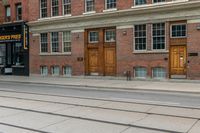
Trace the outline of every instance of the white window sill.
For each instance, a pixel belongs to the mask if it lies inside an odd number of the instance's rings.
[[[133,51],[133,54],[149,54],[162,53],[169,53],[169,51],[165,50],[154,50],[150,51]]]
[[[67,17],[71,17],[73,15],[69,14],[65,14],[62,16]]]
[[[176,1],[162,2],[154,3],[150,4],[136,5],[132,6],[132,8],[139,8],[150,7],[160,5],[164,5],[176,3],[186,2],[190,0],[176,0]]]
[[[95,11],[92,11],[88,12],[84,12],[83,15],[95,14],[97,12]]]
[[[62,55],[60,56],[65,55],[71,55],[71,52],[65,52],[61,53],[41,53],[38,55],[43,56],[59,56]]]
[[[108,12],[117,11],[117,8],[112,8],[114,9],[106,9],[102,11],[104,12]]]

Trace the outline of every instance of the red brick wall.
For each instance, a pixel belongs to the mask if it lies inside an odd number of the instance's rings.
[[[151,77],[152,75],[152,68],[155,67],[164,67],[168,74],[168,60],[163,60],[166,58],[168,58],[168,53],[164,54],[166,53],[134,53],[133,50],[133,38],[134,34],[133,32],[133,28],[130,28],[126,29],[118,29],[117,32],[117,75],[119,76],[123,76],[124,72],[127,71],[131,71],[133,77],[134,73],[134,67],[143,67],[147,68],[148,72],[148,76]],[[123,35],[124,30],[125,31],[127,32],[127,35]],[[148,40],[148,46],[149,48],[151,44],[149,44],[150,40]],[[152,29],[148,26],[148,29]]]
[[[49,75],[51,74],[51,70],[50,69],[52,65],[58,65],[60,68],[61,73],[60,73],[62,76],[62,67],[67,65],[72,66],[72,69],[73,75],[84,75],[84,61],[77,61],[77,58],[80,57],[84,58],[84,33],[83,32],[79,33],[72,33],[72,50],[71,55],[39,55],[40,53],[40,46],[39,42],[40,42],[38,34],[37,36],[32,36],[31,34],[30,44],[31,42],[30,49],[30,73],[33,74],[40,74],[40,66],[44,65],[47,66],[48,66],[49,71]],[[60,35],[60,51],[61,49],[61,33],[59,33]],[[49,53],[50,51],[50,33],[49,35]]]
[[[188,62],[189,60],[188,67],[188,78],[193,79],[200,79],[200,30],[197,30],[197,26],[200,25],[200,23],[195,23],[191,24],[189,23],[187,28],[188,30],[188,34],[187,51],[189,53],[198,53],[198,56],[188,56]]]

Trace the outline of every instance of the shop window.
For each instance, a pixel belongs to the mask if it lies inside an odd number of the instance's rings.
[[[48,15],[47,10],[47,0],[40,0],[40,17],[43,18],[47,17],[47,13]]]
[[[24,51],[23,53],[23,47],[22,43],[15,43],[13,47],[13,65],[19,66],[20,65],[24,65],[24,53],[23,55]]]
[[[67,31],[63,32],[63,52],[71,52],[71,32],[70,31]]]
[[[59,33],[57,32],[52,32],[51,35],[51,51],[54,52],[59,52]]]
[[[6,63],[6,45],[5,44],[1,44],[0,47],[0,65],[5,65]]]
[[[59,66],[52,66],[51,69],[52,76],[59,76],[60,74],[60,70]]]
[[[134,26],[135,28],[134,27],[135,31],[134,35],[135,37],[135,50],[146,50],[146,42],[147,38],[146,33],[146,25],[144,24],[140,25],[136,25]]]
[[[144,67],[136,67],[135,70],[135,77],[138,78],[146,78],[147,76],[147,69]]]
[[[161,50],[165,49],[165,23],[157,23],[152,25],[153,29],[152,31],[153,33],[152,32],[153,44],[153,50]]]
[[[147,0],[135,0],[135,5],[142,5],[147,4]]]
[[[64,66],[63,69],[63,75],[69,77],[71,77],[72,73],[72,67],[70,66]]]
[[[175,24],[171,26],[171,37],[174,38],[181,38],[186,37],[186,24]]]
[[[115,9],[116,7],[116,0],[106,0],[106,9]]]
[[[115,29],[111,29],[109,30],[105,30],[105,42],[115,42],[116,40],[116,33]]]
[[[59,14],[59,0],[52,0],[51,3],[51,7],[52,5],[51,10],[52,8],[51,12],[52,10],[52,16],[58,16]]]
[[[17,4],[16,7],[16,20],[22,20],[22,8],[21,4]]]
[[[99,33],[96,31],[90,31],[89,34],[89,43],[97,43],[99,40]]]
[[[48,67],[46,66],[41,66],[40,68],[41,76],[47,76],[48,74]]]
[[[5,20],[6,22],[10,22],[11,20],[11,11],[10,6],[6,6],[5,9]]]
[[[166,78],[166,69],[165,68],[157,67],[155,68],[153,68],[153,78],[159,79],[163,79]]]
[[[71,0],[63,0],[63,11],[64,15],[71,14]]]
[[[45,53],[48,52],[48,33],[41,33],[40,36],[40,41],[41,45],[40,43],[41,53]]]
[[[95,10],[95,0],[85,0],[85,11],[87,12],[91,12]]]

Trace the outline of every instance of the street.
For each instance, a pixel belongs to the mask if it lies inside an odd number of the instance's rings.
[[[38,133],[36,132],[45,133],[199,133],[200,129],[200,94],[189,93],[152,91],[136,90],[128,91],[109,89],[107,90],[99,88],[65,86],[28,83],[0,82],[0,133]]]

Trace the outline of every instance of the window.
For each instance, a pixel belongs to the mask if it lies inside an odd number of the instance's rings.
[[[157,68],[153,68],[153,78],[159,79],[163,79],[166,78],[166,70],[165,69],[160,67],[155,67]]]
[[[71,0],[63,0],[63,9],[64,15],[71,14]]]
[[[106,9],[112,9],[116,8],[116,0],[106,0]]]
[[[146,36],[146,25],[144,24],[142,25],[135,25],[135,35],[134,33],[135,37],[135,50],[146,50],[146,39],[147,41]]]
[[[152,33],[153,31],[152,35],[153,41],[153,49],[156,50],[160,50],[165,49],[165,23],[155,23],[157,24],[153,24],[153,28]]]
[[[147,4],[147,0],[135,0],[135,5],[142,5]]]
[[[72,75],[72,67],[70,66],[64,66],[63,69],[63,75],[69,77]]]
[[[97,43],[99,40],[99,33],[96,31],[93,31],[89,32],[89,42],[92,43]]]
[[[110,29],[112,30],[105,30],[105,42],[115,42],[116,38],[116,33],[115,29]]]
[[[71,32],[70,31],[67,31],[63,32],[63,52],[71,52]]]
[[[94,8],[95,3],[94,0],[85,0],[85,10],[86,12],[90,12],[96,10],[94,9],[95,7]]]
[[[153,3],[165,2],[165,0],[153,0]]]
[[[171,28],[171,37],[176,37],[174,38],[182,37],[186,37],[186,24],[174,24],[176,25],[172,25]]]
[[[58,16],[59,14],[59,4],[58,0],[53,0],[51,1],[52,3],[51,2],[52,8],[52,16]]]
[[[5,9],[5,21],[7,22],[11,21],[11,13],[10,6],[6,6]]]
[[[6,65],[6,44],[1,44],[0,47],[0,65]]]
[[[135,77],[138,78],[146,78],[147,76],[147,69],[143,67],[136,67],[135,70]]]
[[[40,38],[41,48],[40,46],[41,50],[41,54],[42,53],[48,52],[48,34],[46,33],[42,33],[40,34]]]
[[[22,20],[22,8],[21,4],[17,4],[16,7],[16,20]]]
[[[46,66],[41,66],[40,69],[41,76],[47,76],[48,74],[48,67]]]
[[[13,60],[13,65],[18,65],[16,66],[20,65],[24,65],[24,60],[23,47],[22,43],[15,43],[13,49],[13,56],[14,54],[13,58],[12,62]]]
[[[40,17],[43,18],[47,17],[47,0],[40,0]]]
[[[60,71],[59,66],[52,66],[51,69],[52,76],[59,76],[60,75]]]
[[[59,52],[59,33],[57,32],[52,32],[51,35],[51,51],[54,52]]]

